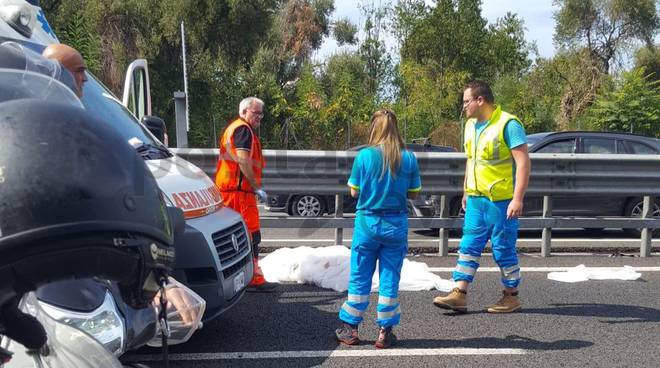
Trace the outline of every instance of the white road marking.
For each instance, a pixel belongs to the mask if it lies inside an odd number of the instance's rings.
[[[562,272],[569,271],[575,267],[521,267],[521,272]],[[453,267],[429,267],[429,271],[436,273],[449,272],[453,272],[455,268]],[[635,271],[640,272],[660,272],[660,267],[632,267]],[[499,267],[479,267],[477,272],[500,272]],[[620,269],[620,267],[596,267],[586,266],[591,269],[604,270],[613,270]]]
[[[429,349],[396,349],[374,350],[359,349],[341,350],[309,351],[277,351],[210,353],[184,354],[169,354],[169,360],[174,361],[195,361],[261,359],[280,359],[303,358],[377,357],[388,356],[431,356],[454,355],[521,355],[528,354],[531,352],[523,349],[469,348],[431,348]],[[162,355],[158,354],[148,355],[134,355],[125,357],[132,362],[139,362],[158,361],[162,359]]]

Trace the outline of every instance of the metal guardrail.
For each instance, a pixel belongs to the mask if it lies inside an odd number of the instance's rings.
[[[650,255],[653,229],[660,228],[660,218],[652,218],[653,197],[660,195],[660,155],[531,154],[532,168],[528,194],[544,197],[543,217],[524,217],[520,219],[520,228],[543,228],[541,254],[549,257],[551,246],[551,229],[556,228],[599,228],[612,227],[628,229],[642,228],[640,254],[645,257]],[[267,164],[264,170],[263,183],[265,191],[275,193],[308,193],[336,195],[337,210],[335,218],[294,218],[262,219],[262,227],[306,228],[336,228],[336,240],[341,243],[342,229],[353,227],[353,219],[343,217],[342,201],[340,197],[349,192],[346,183],[357,151],[317,151],[263,150]],[[441,195],[440,216],[431,218],[411,218],[408,225],[412,228],[440,228],[439,251],[444,256],[448,250],[448,229],[462,228],[462,218],[449,218],[449,198],[462,194],[466,159],[463,153],[416,153],[422,179],[423,193]],[[644,198],[644,207],[641,218],[614,217],[580,218],[552,216],[552,195],[620,195]],[[218,149],[172,149],[176,154],[199,167],[213,178],[218,156]]]

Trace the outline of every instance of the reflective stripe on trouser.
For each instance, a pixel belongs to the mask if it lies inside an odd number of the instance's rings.
[[[475,256],[467,254],[459,253],[459,257],[454,273],[454,280],[466,280],[471,282],[479,266],[479,262],[480,256]]]
[[[469,196],[467,200],[466,212],[464,221],[463,234],[459,248],[459,258],[456,269],[453,274],[453,279],[457,281],[461,280],[472,282],[475,273],[479,265],[478,260],[486,244],[490,238],[493,251],[493,256],[495,261],[501,269],[502,275],[501,281],[504,286],[510,288],[518,287],[520,280],[520,274],[516,246],[516,242],[518,234],[518,219],[506,219],[506,213],[510,200],[493,202],[484,197]]]
[[[377,324],[383,328],[400,324],[400,308],[398,300],[398,293],[401,270],[407,249],[407,215],[379,216],[358,214],[356,218],[351,251],[351,265],[348,289],[348,299],[343,305],[339,313],[339,319],[347,323],[356,325],[362,322],[364,312],[368,307],[373,275],[378,260],[379,270],[379,298],[377,308]]]

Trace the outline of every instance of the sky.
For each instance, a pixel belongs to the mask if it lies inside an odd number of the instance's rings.
[[[552,57],[555,52],[552,38],[553,38],[555,22],[552,14],[557,8],[552,5],[553,0],[535,0],[531,1],[517,0],[482,0],[482,14],[490,23],[494,23],[498,18],[502,17],[509,11],[516,14],[524,20],[526,41],[536,42],[540,56],[545,57]],[[335,11],[332,18],[337,19],[348,18],[357,25],[360,30],[364,21],[358,8],[358,1],[373,1],[376,5],[381,1],[385,4],[385,0],[335,0]],[[323,59],[336,52],[341,50],[333,39],[327,37],[321,48],[317,53],[315,57]],[[386,43],[390,47],[394,43],[393,38]],[[392,0],[393,4],[398,0]],[[427,0],[427,4],[432,2]]]

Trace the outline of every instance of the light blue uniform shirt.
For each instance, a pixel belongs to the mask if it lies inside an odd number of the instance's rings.
[[[522,125],[519,121],[515,120],[511,120],[506,126],[504,132],[504,138],[507,145],[510,149],[512,149],[527,143],[526,134],[524,129]],[[488,121],[484,122],[478,122],[475,124],[476,134],[477,140],[485,128]]]
[[[353,164],[351,175],[348,181],[349,187],[359,190],[359,195],[356,210],[363,213],[377,212],[407,213],[407,193],[421,191],[421,182],[417,160],[413,153],[402,149],[402,157],[399,170],[396,176],[391,175],[389,168],[381,179],[383,153],[379,147],[368,147],[360,151]]]

